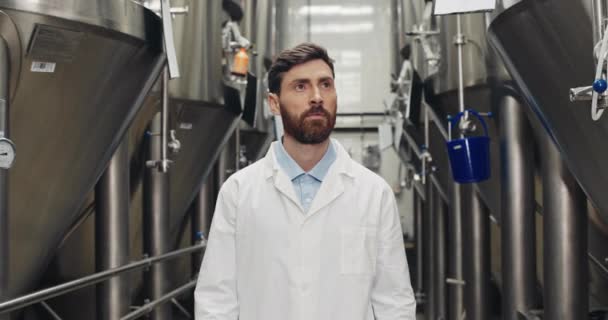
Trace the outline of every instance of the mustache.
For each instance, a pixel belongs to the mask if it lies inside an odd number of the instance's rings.
[[[324,105],[315,105],[305,112],[302,116],[302,118],[305,118],[311,115],[317,115],[322,114],[327,118],[329,119],[330,118],[330,114],[329,113],[323,106]]]

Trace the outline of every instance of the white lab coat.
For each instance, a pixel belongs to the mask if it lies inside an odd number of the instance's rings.
[[[415,301],[410,281],[398,211],[392,190],[383,179],[351,159],[342,146],[332,139],[338,157],[327,174],[308,212],[303,211],[291,181],[276,162],[272,145],[265,158],[231,176],[222,187],[219,195],[208,242],[195,293],[195,320],[415,320]]]

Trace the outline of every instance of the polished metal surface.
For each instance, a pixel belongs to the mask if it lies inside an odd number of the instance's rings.
[[[422,218],[424,244],[423,248],[425,249],[423,257],[424,265],[423,269],[425,302],[424,307],[424,312],[427,319],[436,319],[437,309],[437,305],[435,296],[434,273],[434,265],[435,261],[434,252],[434,240],[435,242],[434,229],[435,206],[434,195],[435,191],[432,184],[427,179],[427,183],[424,186],[425,192],[424,212]]]
[[[169,152],[168,157],[173,161],[169,167],[168,178],[170,182],[170,220],[168,245],[172,250],[190,242],[189,222],[191,217],[187,213],[225,144],[240,121],[241,105],[223,102],[224,91],[214,92],[219,97],[215,103],[204,100],[193,100],[178,96],[179,91],[175,82],[181,80],[170,80],[170,115],[169,129],[175,130],[175,137],[181,142],[181,150],[177,153]],[[147,252],[143,248],[142,239],[143,199],[142,190],[145,162],[142,156],[145,145],[146,128],[153,117],[160,108],[160,87],[157,87],[147,98],[144,106],[138,114],[129,132],[129,147],[131,168],[130,239],[131,259],[137,259]],[[74,278],[80,274],[94,272],[89,267],[90,255],[93,245],[92,240],[86,235],[93,231],[91,223],[83,223],[78,229],[65,243],[62,253],[55,262],[62,278]],[[171,264],[173,272],[168,276],[172,283],[180,283],[181,278],[188,278],[193,272],[189,258]],[[179,15],[175,17],[175,24],[184,23],[184,19],[199,19],[191,16],[199,14],[204,2],[196,2],[195,8],[191,7],[187,17]],[[142,278],[134,278],[131,286],[133,298],[137,298],[144,288]],[[211,48],[212,43],[206,43],[204,50],[221,53],[221,47]],[[196,88],[210,86],[209,82],[203,83],[187,83],[189,87]],[[175,28],[177,38],[191,36],[191,29],[182,30],[189,35],[178,35],[181,29]],[[62,312],[70,314],[68,296],[62,303],[65,307]],[[184,49],[182,53],[187,56],[190,52],[195,60],[201,58],[194,53]],[[221,10],[213,14],[220,25],[222,14]],[[199,25],[207,26],[204,16],[198,20]],[[82,266],[79,271],[69,267],[75,263]],[[172,1],[172,5],[182,5],[180,1]],[[186,76],[189,70],[183,70],[182,76]],[[209,19],[209,28],[214,27]],[[197,75],[206,79],[206,75]],[[207,99],[199,94],[200,99]],[[193,78],[189,81],[200,81]],[[192,99],[198,98],[193,94]],[[221,77],[217,82],[221,84]],[[188,241],[184,242],[184,235]],[[197,46],[200,40],[196,39]]]
[[[391,13],[392,25],[391,36],[393,37],[391,50],[392,60],[392,66],[391,70],[394,75],[398,75],[402,64],[403,58],[400,52],[406,45],[410,45],[410,49],[412,65],[422,73],[424,70],[424,58],[421,47],[414,43],[414,37],[406,34],[415,30],[416,26],[422,23],[422,15],[424,7],[424,0],[391,0]]]
[[[199,192],[195,200],[194,210],[192,210],[192,221],[191,225],[192,233],[192,241],[195,243],[199,241],[197,233],[201,231],[203,236],[206,240],[209,234],[212,218],[212,214],[214,209],[215,197],[214,178],[211,174],[211,177],[208,177]],[[201,254],[194,254],[192,258],[192,272],[194,275],[198,273],[201,266],[203,255]]]
[[[543,187],[543,246],[544,286],[543,290],[544,306],[544,318],[560,320],[573,319],[583,319],[587,317],[589,301],[589,266],[587,255],[588,247],[586,198],[578,184],[565,165],[557,148],[553,142],[543,130],[544,139],[540,141],[543,146],[543,152],[541,156]]]
[[[150,24],[157,25],[153,13],[147,10],[142,10],[141,5],[134,1],[128,0],[89,0],[85,1],[79,0],[64,0],[60,1],[48,0],[0,0],[0,8],[27,12],[49,16],[51,18],[59,18],[82,23],[126,34],[144,40],[149,40],[150,35],[149,31]]]
[[[532,131],[526,117],[524,107],[517,99],[511,96],[504,96],[500,102],[499,117],[500,127],[502,198],[501,207],[502,285],[502,311],[504,320],[520,320],[518,313],[526,314],[537,306],[535,299],[535,287],[536,283],[535,226],[534,173],[534,151],[532,141]]]
[[[489,214],[474,186],[472,185],[467,185],[462,187],[463,201],[463,234],[464,262],[464,280],[466,284],[464,287],[464,304],[466,312],[466,319],[475,320],[483,320],[490,319],[490,278],[491,274],[490,263],[490,237]],[[461,319],[459,318],[449,318],[452,319]]]
[[[222,1],[218,0],[211,1],[188,1],[189,14],[176,16],[173,23],[178,62],[183,66],[180,78],[172,80],[170,84],[170,95],[172,99],[186,100],[220,104],[224,101],[222,85],[222,24],[226,17],[222,9]],[[172,5],[176,6],[180,5],[180,1],[173,1]],[[161,0],[154,0],[155,3]]]
[[[450,200],[448,206],[448,226],[447,233],[448,237],[447,264],[448,265],[447,278],[457,280],[453,283],[449,283],[447,288],[448,294],[448,311],[447,319],[460,319],[463,313],[463,285],[458,282],[464,280],[463,267],[463,252],[470,250],[470,246],[464,245],[463,240],[463,212],[470,213],[467,211],[463,211],[462,188],[468,188],[457,183],[452,183],[450,190]]]
[[[547,129],[563,155],[563,159],[585,192],[604,218],[608,217],[608,200],[604,191],[605,181],[608,181],[608,171],[604,170],[604,165],[608,160],[608,150],[601,148],[608,135],[608,122],[603,118],[595,122],[590,118],[590,102],[570,102],[567,96],[570,88],[590,85],[593,81],[593,73],[595,66],[593,55],[594,36],[589,6],[591,1],[554,0],[545,2],[523,1],[512,6],[495,18],[489,29],[489,39],[500,55],[527,103],[540,118],[543,126]]]
[[[9,119],[12,137],[18,149],[18,159],[9,173],[9,220],[11,251],[9,261],[9,297],[34,289],[64,236],[78,216],[88,192],[92,190],[157,77],[164,60],[160,43],[160,24],[153,14],[136,4],[122,1],[112,2],[111,9],[103,12],[86,10],[106,7],[97,1],[0,1],[0,33],[7,41],[11,55],[12,106]],[[139,36],[120,22],[100,29],[100,18],[107,23],[128,19],[131,26],[145,26],[147,32]],[[46,68],[54,63],[54,72],[32,72],[34,61],[43,62]],[[81,21],[93,21],[88,24]],[[118,32],[124,29],[127,33]]]
[[[446,248],[446,236],[447,232],[446,223],[447,208],[443,198],[439,194],[435,189],[432,196],[433,206],[433,222],[432,231],[434,239],[433,242],[433,262],[432,266],[433,270],[432,282],[434,287],[433,292],[433,297],[435,309],[435,318],[430,319],[446,319],[447,315],[447,287],[446,278],[447,264],[446,257],[447,253]]]
[[[0,302],[0,314],[4,314],[8,312],[21,309],[27,306],[54,298],[65,294],[106,280],[120,274],[134,271],[149,267],[155,264],[181,257],[185,255],[203,250],[206,246],[206,242],[199,245],[189,247],[173,251],[163,255],[144,259],[116,268],[97,273],[65,283],[28,294],[6,301]]]
[[[9,190],[7,189],[8,185],[7,181],[8,173],[6,169],[0,169],[0,302],[8,298],[9,272],[10,246],[9,242],[10,238],[9,234],[10,230],[9,224],[8,199]],[[5,40],[0,37],[0,103],[4,104],[4,112],[10,112],[10,95],[9,97],[10,85],[9,83],[10,79],[10,59],[8,46]],[[7,115],[1,115],[0,124],[0,131],[2,131],[2,136],[9,137]],[[0,316],[0,320],[7,320],[7,316]]]
[[[602,39],[607,26],[608,12],[608,3],[604,0],[592,0],[592,8],[593,18],[592,22],[593,28],[593,42],[596,43],[600,42]]]
[[[243,2],[245,7],[245,17],[241,23],[243,36],[249,39],[253,45],[253,49],[257,54],[251,56],[249,71],[256,76],[256,84],[255,109],[253,117],[253,123],[248,124],[242,123],[240,133],[240,144],[244,147],[243,154],[251,163],[264,156],[270,145],[275,138],[273,117],[267,104],[267,82],[268,62],[272,61],[277,52],[276,43],[276,0],[248,0]],[[244,111],[243,119],[250,118],[249,111]]]
[[[415,190],[412,190],[414,210],[415,240],[416,264],[416,271],[414,281],[414,287],[418,305],[424,303],[424,254],[425,256],[423,221],[424,209],[423,200],[419,193]]]
[[[469,87],[485,84],[487,79],[487,72],[485,64],[479,61],[485,61],[486,43],[486,23],[484,14],[480,13],[461,15],[462,32],[466,39],[466,44],[462,47],[463,55],[463,85],[465,89]],[[441,48],[441,61],[438,75],[433,80],[433,87],[435,95],[458,90],[459,85],[458,58],[458,48],[454,43],[454,39],[458,31],[458,16],[454,15],[448,15],[439,17],[440,25],[439,41]],[[477,108],[472,105],[467,105],[468,108]],[[468,102],[466,92],[465,94],[465,102]]]
[[[129,248],[129,156],[128,142],[125,140],[120,144],[102,176],[95,187],[95,237],[96,271],[100,272],[130,263]],[[118,276],[98,285],[97,290],[97,314],[100,319],[117,320],[123,315],[129,312],[131,301],[129,283],[129,278],[124,276]]]
[[[158,256],[171,251],[170,232],[170,204],[169,200],[170,190],[169,174],[156,167],[147,169],[144,179],[144,251],[150,256]],[[169,267],[167,263],[160,263],[151,267],[145,275],[146,296],[153,301],[159,299],[171,290]],[[157,113],[151,123],[149,131],[147,157],[151,160],[160,160],[162,155],[160,134],[162,126],[161,114]],[[155,320],[168,320],[172,319],[171,309],[170,305],[163,305],[154,310],[150,317]]]
[[[182,146],[182,150],[172,158],[174,162],[170,170],[171,191],[170,189],[171,231],[172,237],[177,237],[179,229],[189,207],[193,202],[205,180],[209,175],[223,148],[226,144],[239,122],[239,115],[236,110],[232,111],[229,106],[191,104],[185,103],[178,103],[174,109],[177,120],[176,125],[178,129],[176,135]]]

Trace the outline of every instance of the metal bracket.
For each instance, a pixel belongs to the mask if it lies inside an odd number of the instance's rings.
[[[174,39],[171,8],[169,0],[161,0],[161,13],[163,25],[163,29],[165,49],[167,56],[168,65],[169,69],[169,74],[171,79],[178,78],[180,77],[179,67],[178,65],[177,56]]]
[[[571,88],[570,91],[570,100],[571,102],[580,101],[590,101],[592,100],[593,92],[593,87],[591,86],[584,86],[586,87],[581,87]]]
[[[41,306],[49,313],[54,320],[62,320],[62,318],[49,306],[46,302],[42,301],[41,303],[40,301]]]
[[[451,285],[464,286],[466,285],[466,282],[463,280],[450,278],[446,278],[446,283]]]
[[[171,302],[185,317],[189,319],[193,319],[193,316],[188,312],[186,308],[184,308],[174,297],[173,299],[172,297]]]
[[[181,143],[176,137],[176,130],[170,130],[170,141],[169,141],[167,146],[173,154],[178,154],[181,149]]]

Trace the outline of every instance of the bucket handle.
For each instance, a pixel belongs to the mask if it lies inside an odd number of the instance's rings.
[[[487,125],[485,121],[481,115],[476,111],[472,109],[468,109],[465,111],[459,112],[457,115],[449,120],[451,124],[452,127],[455,127],[458,123],[464,114],[468,112],[469,113],[473,114],[474,116],[478,118],[484,129],[485,136],[487,137],[489,136],[488,131]]]

